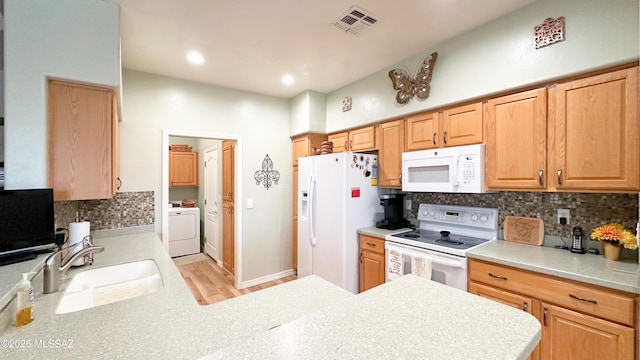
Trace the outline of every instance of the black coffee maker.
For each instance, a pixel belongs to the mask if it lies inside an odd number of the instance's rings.
[[[377,228],[393,230],[410,226],[410,222],[403,217],[403,198],[404,194],[389,194],[380,196],[380,203],[383,207],[384,211],[384,218],[376,222],[376,226]]]

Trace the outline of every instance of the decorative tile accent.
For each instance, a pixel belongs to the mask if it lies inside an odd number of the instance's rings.
[[[539,49],[557,42],[564,41],[564,17],[559,17],[557,18],[547,18],[543,23],[538,25],[534,27],[534,38],[535,48]]]
[[[638,220],[638,194],[608,194],[567,193],[523,192],[496,192],[481,194],[418,193],[407,193],[406,198],[412,200],[412,209],[407,211],[407,219],[415,219],[417,215],[417,208],[420,203],[426,203],[481,207],[497,208],[499,215],[499,227],[502,228],[505,216],[515,216],[538,217],[544,221],[545,229],[545,235],[569,237],[574,226],[580,226],[588,237],[594,227],[611,222],[616,222],[620,223],[630,230],[635,232],[635,227]],[[557,208],[570,209],[570,224],[563,226],[557,223]]]
[[[67,228],[69,223],[75,221],[76,212],[77,210],[80,220],[91,221],[91,231],[150,225],[154,224],[155,220],[154,195],[154,191],[148,191],[144,192],[118,192],[112,199],[58,202],[54,203],[54,207],[56,226]]]

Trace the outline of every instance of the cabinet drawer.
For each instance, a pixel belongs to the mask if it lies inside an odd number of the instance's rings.
[[[384,239],[369,236],[365,235],[360,235],[359,238],[360,245],[360,249],[377,253],[384,254]]]
[[[470,259],[469,264],[469,280],[479,282],[503,289],[519,293],[523,295],[549,302],[573,310],[634,327],[635,312],[637,297],[636,295],[574,281],[486,262]]]

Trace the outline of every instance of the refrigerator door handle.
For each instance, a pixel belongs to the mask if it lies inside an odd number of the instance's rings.
[[[309,232],[310,232],[309,236],[311,245],[315,246],[317,241],[316,234],[317,236],[316,227],[315,200],[317,192],[316,189],[316,180],[314,175],[311,175],[310,179],[309,190]]]

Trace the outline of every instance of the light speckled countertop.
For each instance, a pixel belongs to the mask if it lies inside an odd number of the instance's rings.
[[[15,327],[9,324],[13,317],[14,307],[10,306],[2,312],[0,358],[7,359],[189,359],[198,358],[231,345],[282,324],[354,295],[316,276],[307,277],[222,302],[206,306],[199,306],[155,233],[147,233],[94,240],[94,244],[105,246],[105,251],[94,256],[94,265],[70,271],[69,275],[61,282],[60,291],[53,294],[42,294],[42,273],[33,282],[36,289],[35,321],[23,327]],[[55,314],[55,309],[72,275],[83,270],[143,259],[155,259],[162,276],[164,287],[158,292],[127,300],[66,314]],[[72,348],[51,348],[33,349],[36,340],[72,341]],[[10,340],[20,340],[24,346],[30,340],[31,348],[11,348],[5,345]]]
[[[369,227],[367,228],[359,229],[357,234],[361,234],[380,238],[384,239],[385,236],[399,233],[411,230],[412,229],[407,228],[403,228],[394,230],[380,229],[375,227]]]
[[[205,359],[445,359],[525,359],[538,343],[541,335],[541,324],[528,313],[428,280],[410,274],[399,279],[379,286],[330,306],[324,309],[261,334],[245,342],[209,355]]]
[[[42,295],[42,272],[33,280],[36,290],[35,321],[21,328],[10,325],[13,314],[12,303],[0,313],[0,358],[41,359],[74,359],[81,358],[104,359],[194,359],[209,355],[216,359],[230,354],[234,357],[309,358],[334,358],[427,357],[435,359],[478,358],[525,359],[540,339],[540,324],[529,314],[411,275],[360,294],[354,295],[316,276],[310,276],[208,306],[198,305],[154,232],[94,240],[95,244],[105,246],[105,251],[94,256],[94,265],[71,270],[62,282],[58,293]],[[152,258],[157,264],[162,276],[164,287],[158,292],[123,301],[66,314],[54,314],[57,304],[73,275],[82,270]],[[442,337],[442,333],[455,335]]]
[[[638,280],[638,264],[632,260],[618,261],[608,261],[602,255],[584,254],[574,254],[569,251],[548,247],[527,245],[497,240],[472,249],[467,253],[468,257],[487,261],[564,278],[583,282],[638,294],[640,292]]]

